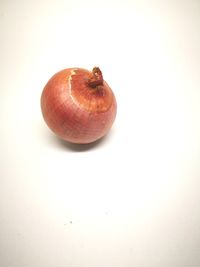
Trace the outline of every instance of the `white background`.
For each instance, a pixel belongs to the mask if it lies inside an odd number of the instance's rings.
[[[0,134],[0,267],[111,267],[200,267],[200,86],[200,1],[139,1],[134,0],[112,1],[16,0],[0,0]],[[40,109],[40,95],[45,84],[55,72],[68,67],[82,67],[90,70],[95,66],[99,66],[116,96],[118,105],[118,114],[112,129],[106,138],[94,145],[78,146],[71,145],[59,140],[47,127],[43,120]]]

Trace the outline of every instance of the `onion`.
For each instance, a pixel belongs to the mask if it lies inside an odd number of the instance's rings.
[[[45,121],[51,130],[62,139],[73,143],[84,144],[93,142],[101,138],[107,134],[113,123],[116,116],[117,106],[115,97],[111,89],[103,79],[102,73],[98,67],[95,67],[91,72],[87,70],[79,68],[71,68],[65,69],[55,74],[47,83],[43,90],[41,98],[41,109]]]

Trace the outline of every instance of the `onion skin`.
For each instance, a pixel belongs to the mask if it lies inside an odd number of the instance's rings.
[[[95,67],[92,72],[79,68],[71,68],[65,69],[55,74],[47,83],[43,90],[41,97],[41,109],[45,121],[51,130],[62,139],[74,143],[81,144],[85,144],[93,142],[101,138],[107,134],[111,127],[115,119],[117,110],[117,105],[115,97],[111,89],[105,81],[99,68]]]

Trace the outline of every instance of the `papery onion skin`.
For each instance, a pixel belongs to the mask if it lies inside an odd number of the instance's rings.
[[[111,127],[115,119],[117,110],[117,105],[115,97],[111,89],[103,79],[103,76],[97,76],[102,73],[99,68],[95,67],[92,72],[79,68],[71,68],[65,69],[55,74],[47,83],[43,90],[41,98],[41,108],[44,119],[51,130],[62,139],[63,139],[69,142],[80,144],[85,144],[93,142],[101,138],[107,134]]]

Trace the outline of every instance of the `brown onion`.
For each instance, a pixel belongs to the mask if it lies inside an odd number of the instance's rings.
[[[113,123],[116,116],[117,106],[115,97],[111,89],[103,79],[102,73],[98,67],[95,67],[91,72],[87,70],[79,68],[71,68],[65,69],[55,74],[47,83],[43,90],[41,98],[41,108],[44,119],[51,130],[61,138],[69,142],[82,144],[94,142],[107,134]]]

